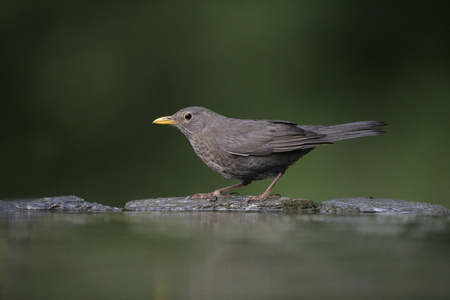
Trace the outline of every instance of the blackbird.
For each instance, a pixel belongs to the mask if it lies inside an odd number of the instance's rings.
[[[243,181],[234,185],[216,190],[210,193],[192,195],[193,198],[205,198],[212,200],[222,197],[224,192],[250,184],[252,181],[270,178],[275,178],[263,194],[256,196],[248,196],[245,201],[255,200],[264,201],[269,195],[275,184],[290,166],[317,146],[331,144],[335,141],[382,134],[388,131],[370,128],[388,124],[381,121],[363,121],[331,126],[309,125],[300,125],[291,122],[279,120],[257,120],[228,118],[203,107],[189,107],[180,110],[171,116],[158,118],[152,123],[161,124],[169,124],[179,129],[188,139],[197,155],[202,159],[205,164],[219,174],[227,178]]]

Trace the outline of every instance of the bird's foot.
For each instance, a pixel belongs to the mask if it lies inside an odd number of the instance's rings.
[[[282,195],[277,193],[278,194],[271,194],[267,197],[272,198],[278,198],[282,197]]]
[[[247,196],[244,201],[244,202],[248,202],[256,200],[262,202],[266,200],[268,196],[263,194],[262,195],[254,196]]]
[[[250,182],[243,182],[237,184],[219,189],[216,190],[210,193],[200,193],[189,196],[192,198],[201,198],[205,199],[205,198],[209,201],[214,201],[218,199],[219,198],[226,197],[230,197],[232,193],[228,194],[224,194],[222,193],[227,192],[233,189],[247,185]]]
[[[266,200],[268,198],[278,198],[282,196],[279,194],[274,194],[266,195],[264,192],[263,194],[256,196],[247,196],[244,201],[245,202],[247,202],[256,200],[262,202]]]
[[[215,193],[196,193],[198,194],[191,195],[190,198],[199,199],[207,199],[209,201],[216,201],[218,197],[213,194]]]
[[[209,201],[215,201],[220,197],[228,196],[223,194],[222,193],[220,190],[216,190],[216,191],[209,193],[198,193],[190,196],[191,198],[198,199],[206,199]]]

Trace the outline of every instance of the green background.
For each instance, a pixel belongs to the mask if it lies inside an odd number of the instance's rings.
[[[288,196],[309,198],[315,201],[352,196],[381,197],[430,202],[450,207],[449,159],[450,41],[450,1],[77,1],[3,0],[0,11],[0,199],[74,194],[90,201],[119,206],[132,199],[177,196],[209,191],[235,183],[212,172],[196,156],[184,136],[175,129],[150,123],[157,117],[169,115],[186,106],[201,105],[229,117],[282,119],[304,124],[335,124],[361,120],[382,120],[390,123],[388,135],[345,141],[315,150],[289,169],[272,192]],[[271,182],[265,179],[240,190],[244,194],[260,194]]]

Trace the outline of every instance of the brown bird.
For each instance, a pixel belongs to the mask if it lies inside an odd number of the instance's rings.
[[[270,178],[275,178],[263,194],[256,196],[248,196],[245,201],[254,200],[264,201],[269,195],[275,184],[290,166],[317,146],[331,144],[335,141],[382,134],[388,131],[370,128],[388,124],[381,121],[363,121],[331,126],[309,125],[299,125],[291,122],[278,120],[253,120],[229,118],[202,107],[189,107],[180,110],[173,115],[159,118],[152,122],[158,124],[169,124],[179,129],[188,139],[197,155],[202,159],[205,164],[219,174],[227,178],[243,181],[234,185],[216,190],[210,193],[192,195],[193,198],[206,198],[210,200],[222,197],[224,192],[250,184],[252,181]]]

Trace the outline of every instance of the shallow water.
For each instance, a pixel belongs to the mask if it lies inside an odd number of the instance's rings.
[[[389,216],[366,215],[362,216],[311,215],[276,213],[98,213],[76,213],[25,212],[12,214],[0,215],[1,292],[4,299],[331,299],[363,298],[368,299],[442,299],[450,296],[450,222],[448,217],[423,217],[407,215]]]

